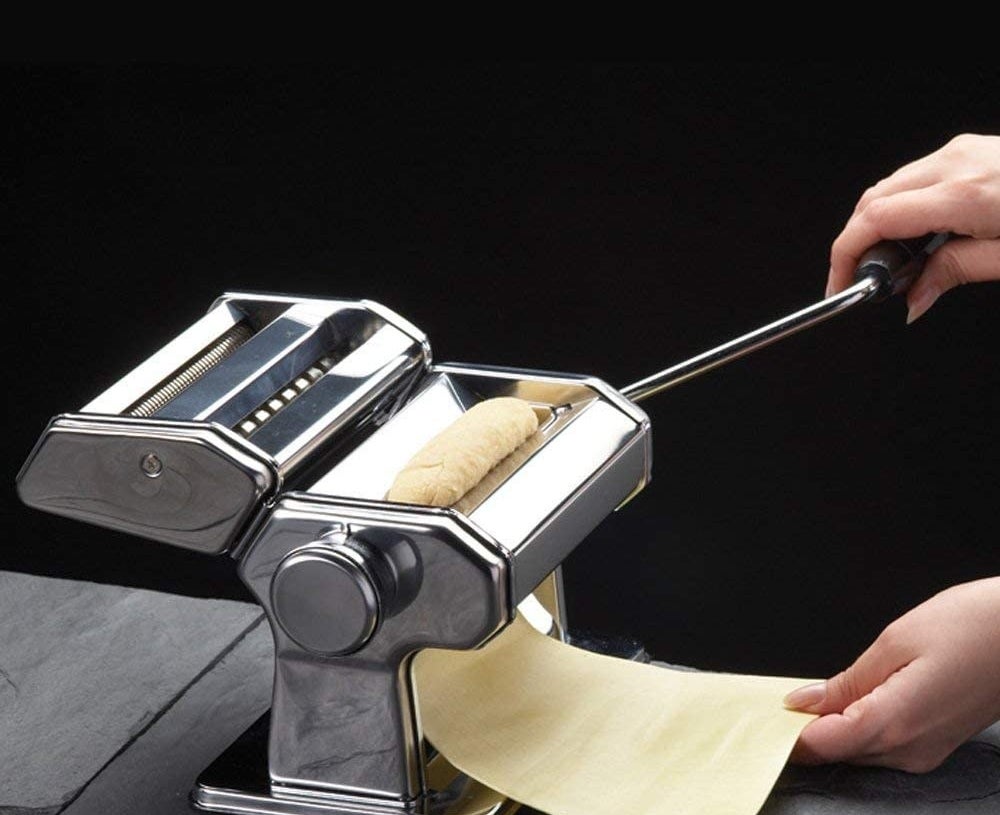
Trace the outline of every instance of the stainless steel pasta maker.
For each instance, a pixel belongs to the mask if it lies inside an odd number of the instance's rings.
[[[628,501],[650,481],[651,423],[634,402],[855,305],[902,289],[937,244],[927,239],[918,246],[882,244],[858,269],[858,283],[842,293],[619,391],[592,377],[473,365],[431,364],[430,346],[421,331],[378,303],[235,293],[222,296],[203,318],[81,410],[53,418],[17,478],[20,495],[30,506],[210,554],[228,554],[238,561],[238,573],[267,614],[276,646],[272,709],[206,770],[192,794],[193,806],[206,811],[293,815],[512,812],[518,805],[465,780],[424,742],[409,668],[414,654],[426,647],[473,649],[489,641],[521,611],[554,636],[566,636],[559,565],[605,516]],[[423,444],[479,400],[513,395],[549,411],[537,434],[453,508],[432,508],[384,501],[394,476]]]
[[[244,813],[419,812],[452,808],[471,796],[470,786],[441,760],[431,765],[421,733],[409,668],[412,656],[423,647],[474,648],[488,641],[512,620],[520,603],[557,637],[564,617],[558,565],[605,516],[646,485],[650,466],[650,427],[645,414],[608,385],[589,377],[462,365],[432,365],[425,335],[378,303],[227,293],[199,321],[81,410],[52,419],[18,477],[19,495],[31,506],[202,552],[236,557],[240,576],[268,615],[276,648],[271,712],[207,771],[192,796],[199,809]],[[416,450],[474,403],[500,394],[516,396],[548,410],[549,417],[534,437],[455,508],[417,507],[382,500],[394,477]],[[490,811],[517,806],[498,797]]]

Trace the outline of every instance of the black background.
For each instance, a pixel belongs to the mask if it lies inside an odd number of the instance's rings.
[[[463,63],[285,67],[9,65],[1,69],[7,130],[4,269],[7,306],[7,533],[0,568],[209,596],[247,598],[229,563],[28,510],[15,499],[14,475],[50,415],[77,409],[197,318],[222,291],[240,289],[377,299],[427,331],[437,359],[589,373],[620,386],[821,298],[832,241],[865,187],[962,131],[1000,132],[1000,73],[995,65],[958,67],[819,64],[484,65]],[[1000,434],[997,419],[998,288],[991,284],[950,292],[925,318],[907,328],[901,301],[867,306],[643,403],[654,426],[654,482],[633,503],[608,519],[570,557],[565,568],[571,624],[641,638],[655,657],[715,669],[814,676],[839,671],[894,617],[947,585],[1000,571],[997,529]]]

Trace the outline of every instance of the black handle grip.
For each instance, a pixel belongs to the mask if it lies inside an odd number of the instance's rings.
[[[863,254],[855,271],[855,281],[859,282],[866,277],[877,277],[880,288],[873,299],[881,300],[902,292],[906,291],[923,270],[927,258],[952,236],[946,233],[929,233],[918,238],[881,241]]]

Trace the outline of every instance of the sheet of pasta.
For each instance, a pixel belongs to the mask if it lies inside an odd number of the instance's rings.
[[[426,737],[461,771],[511,798],[552,815],[607,815],[611,813],[681,815],[752,815],[760,809],[780,773],[801,730],[814,716],[783,709],[782,697],[807,680],[680,671],[603,656],[566,645],[540,633],[520,617],[494,641],[479,651],[425,650],[417,656],[414,666],[420,715]]]

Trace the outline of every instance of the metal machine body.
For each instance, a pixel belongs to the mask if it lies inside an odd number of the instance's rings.
[[[470,649],[484,645],[521,612],[529,614],[536,591],[558,636],[564,627],[558,566],[604,517],[642,489],[651,475],[650,423],[635,402],[865,302],[904,291],[948,234],[879,243],[862,257],[853,287],[618,391],[594,378],[478,366],[432,365],[425,335],[377,303],[238,294],[223,296],[202,320],[76,414],[53,419],[17,479],[21,498],[32,506],[211,554],[228,553],[239,560],[239,573],[267,614],[276,646],[272,709],[207,770],[191,797],[198,809],[251,815],[399,815],[406,813],[505,815],[518,806],[500,796],[472,792],[423,742],[410,668],[413,654],[426,647]],[[454,506],[443,510],[384,501],[394,476],[421,446],[475,403],[494,396],[516,396],[548,411],[549,421]]]
[[[442,811],[463,783],[446,773],[449,794],[430,769],[410,673],[411,659],[422,647],[477,648],[496,636],[522,609],[541,608],[532,593],[537,590],[553,635],[562,636],[564,619],[558,566],[604,517],[642,489],[651,475],[651,428],[646,414],[604,382],[589,377],[467,365],[431,365],[429,345],[422,334],[399,316],[372,302],[226,294],[201,320],[79,412],[53,418],[19,476],[21,498],[39,508],[203,552],[237,558],[239,574],[267,614],[276,647],[272,710],[255,728],[216,764],[239,769],[237,781],[213,767],[191,795],[197,809],[244,813],[397,813]],[[421,446],[480,400],[515,395],[548,413],[536,434],[452,509],[412,506],[383,500],[394,476]],[[245,782],[247,764],[255,766],[253,785]],[[514,807],[500,797],[490,811]]]
[[[433,366],[397,414],[333,466],[306,491],[284,494],[240,554],[240,574],[268,615],[276,645],[275,681],[269,721],[269,789],[248,806],[246,789],[228,792],[206,778],[194,794],[199,806],[230,811],[286,812],[292,803],[341,811],[425,811],[432,795],[424,772],[427,760],[409,668],[412,657],[423,647],[466,649],[484,645],[514,618],[515,610],[604,517],[643,487],[649,478],[650,435],[647,417],[603,383],[586,378],[464,366]],[[381,500],[396,474],[417,449],[477,401],[512,394],[551,411],[523,461],[515,460],[509,472],[498,472],[459,509],[409,506]]]
[[[202,318],[77,413],[54,416],[17,477],[21,500],[36,508],[210,554],[220,554],[233,548],[256,516],[322,447],[390,414],[431,359],[426,337],[401,317],[375,303],[252,294],[226,294]]]

